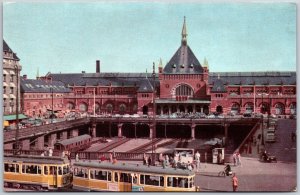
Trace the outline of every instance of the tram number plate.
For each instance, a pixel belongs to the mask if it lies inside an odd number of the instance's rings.
[[[119,191],[119,189],[118,184],[113,183],[109,183],[108,186],[108,190],[111,191]]]

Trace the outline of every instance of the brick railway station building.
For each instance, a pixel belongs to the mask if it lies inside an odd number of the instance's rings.
[[[181,45],[165,66],[160,62],[157,70],[153,64],[153,73],[104,73],[100,72],[100,60],[96,61],[96,73],[50,73],[36,80],[21,79],[22,107],[24,113],[31,115],[35,115],[50,108],[51,97],[50,88],[57,89],[57,98],[55,104],[56,108],[63,111],[69,111],[86,112],[99,114],[103,113],[116,114],[147,114],[152,115],[154,110],[154,99],[156,107],[156,114],[169,114],[177,112],[184,112],[188,113],[197,112],[209,113],[216,112],[227,114],[230,112],[239,113],[251,112],[260,113],[266,113],[278,115],[292,115],[296,114],[296,72],[210,72],[208,62],[205,58],[202,65],[188,45],[187,36],[187,29],[185,19],[182,30]],[[156,90],[154,94],[154,86]]]

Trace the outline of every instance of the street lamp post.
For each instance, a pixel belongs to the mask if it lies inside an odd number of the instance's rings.
[[[16,85],[16,127],[15,142],[15,146],[14,155],[17,155],[18,154],[20,149],[19,140],[19,80],[18,65],[15,65],[15,69],[16,77],[17,84]]]
[[[156,133],[156,120],[155,122],[156,114],[156,105],[155,101],[156,91],[155,76],[156,76],[155,73],[155,64],[153,61],[153,74],[152,72],[153,80],[153,121],[152,138],[152,165],[155,165],[155,160],[156,160],[155,156],[154,149],[153,139]]]

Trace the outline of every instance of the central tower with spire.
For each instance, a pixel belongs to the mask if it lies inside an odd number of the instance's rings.
[[[210,97],[208,94],[208,63],[205,58],[204,65],[203,67],[190,48],[187,42],[187,29],[186,16],[184,18],[181,35],[181,45],[166,65],[162,69],[162,62],[160,61],[159,71],[160,91],[160,99],[156,100],[157,106],[157,114],[165,114],[165,112],[173,113],[176,112],[204,112],[205,109],[208,113],[208,107],[210,103]]]

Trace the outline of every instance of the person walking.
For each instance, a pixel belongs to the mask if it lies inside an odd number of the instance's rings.
[[[233,159],[234,165],[235,167],[237,163],[237,159],[236,152],[233,153]]]
[[[148,158],[148,166],[150,166],[152,161],[150,155]]]
[[[238,165],[242,166],[240,153],[238,151],[237,156],[237,165]]]
[[[109,160],[112,164],[113,160],[113,156],[111,152],[109,155]]]
[[[234,193],[236,190],[237,192],[238,184],[238,179],[235,173],[233,173],[232,179],[232,183]]]
[[[199,172],[200,166],[200,158],[201,156],[199,152],[197,151],[195,155],[196,167],[196,172]]]

